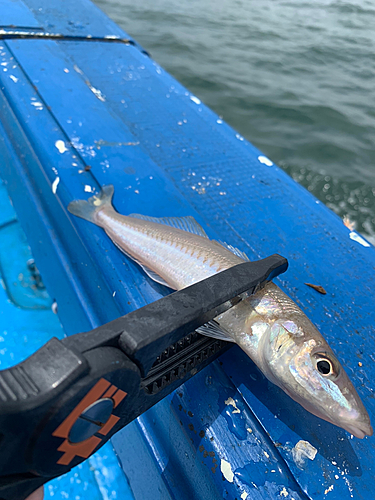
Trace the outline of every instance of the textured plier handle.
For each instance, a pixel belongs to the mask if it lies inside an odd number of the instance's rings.
[[[49,480],[63,474],[95,452],[115,433],[164,397],[212,360],[214,356],[173,380],[157,394],[146,394],[142,385],[157,357],[167,348],[233,305],[233,300],[244,292],[254,293],[260,284],[270,280],[287,269],[287,260],[277,254],[259,261],[243,263],[165,297],[140,309],[89,332],[77,334],[60,341],[54,338],[20,364],[0,372],[0,500],[24,500],[30,493]],[[204,338],[203,342],[219,342]]]

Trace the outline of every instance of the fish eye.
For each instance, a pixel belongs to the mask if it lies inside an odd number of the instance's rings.
[[[318,371],[324,376],[328,376],[332,374],[333,372],[333,368],[331,362],[327,359],[318,359],[316,364],[317,366]]]
[[[323,352],[317,352],[311,355],[314,361],[315,367],[320,374],[325,378],[336,379],[339,374],[340,370],[340,366],[336,359],[331,355],[333,354],[328,355],[327,353]]]

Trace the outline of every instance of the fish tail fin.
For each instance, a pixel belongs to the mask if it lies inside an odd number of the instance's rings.
[[[95,223],[94,217],[98,210],[102,209],[105,206],[112,206],[112,199],[114,192],[114,185],[107,185],[103,186],[99,194],[91,197],[87,200],[75,200],[69,203],[67,208],[69,212],[76,216]]]

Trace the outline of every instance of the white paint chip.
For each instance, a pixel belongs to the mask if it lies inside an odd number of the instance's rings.
[[[195,96],[193,95],[190,96],[190,100],[191,100],[198,105],[201,104],[201,100]]]
[[[261,156],[263,155],[259,156],[258,157],[258,161],[261,163],[266,165],[267,166],[272,166],[273,164],[273,163],[270,159],[265,156]]]
[[[69,69],[68,68],[64,68],[64,71],[65,73],[69,73]]]
[[[246,500],[248,496],[248,494],[245,490],[241,495],[241,499],[244,500]]]
[[[94,188],[89,185],[85,185],[84,190],[86,192],[90,192],[90,193],[94,191]]]
[[[9,75],[9,78],[15,83],[19,82],[18,81],[18,77],[17,79],[14,75]]]
[[[52,190],[53,194],[56,194],[58,183],[59,185],[60,179],[59,177],[56,177],[52,184]]]
[[[326,495],[334,489],[334,485],[332,484],[330,487],[325,490],[324,494]]]
[[[363,238],[357,233],[355,231],[351,231],[349,235],[350,239],[351,239],[354,241],[355,241],[365,247],[370,247],[371,245]]]
[[[283,488],[280,492],[280,496],[282,496],[286,498],[289,494],[285,487],[283,487]]]
[[[234,479],[234,474],[231,467],[230,463],[223,459],[221,459],[221,464],[220,468],[223,475],[225,479],[229,482],[233,483]]]
[[[90,89],[94,94],[100,101],[104,102],[106,101],[105,97],[102,92],[98,89],[94,87],[90,84],[88,85]]]
[[[230,405],[234,407],[234,410],[232,411],[233,415],[235,413],[240,413],[240,411],[237,406],[233,398],[231,397],[229,397],[226,401],[225,399],[225,403],[228,407]]]
[[[55,143],[55,146],[59,151],[62,154],[67,151],[67,149],[65,145],[65,142],[61,140],[57,140]]]
[[[74,67],[74,69],[78,74],[83,75],[83,71],[76,65],[72,66]]]
[[[301,440],[300,439],[292,450],[292,455],[294,460],[296,464],[300,469],[304,467],[306,458],[310,460],[314,460],[318,450],[307,441]]]
[[[43,104],[41,102],[34,100],[30,103],[38,110],[43,110]]]

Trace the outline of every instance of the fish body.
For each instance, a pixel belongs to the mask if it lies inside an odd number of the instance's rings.
[[[179,290],[244,261],[221,245],[205,237],[175,228],[151,221],[129,216],[123,216],[119,214],[111,207],[107,207],[95,214],[95,223],[103,228],[107,234],[120,249],[139,263],[155,272],[171,289]]]
[[[199,329],[200,333],[237,343],[252,359],[267,378],[313,414],[345,429],[360,439],[373,433],[368,414],[350,380],[329,346],[320,333],[303,312],[276,284],[270,282],[253,295],[244,295],[242,301],[216,318],[214,322]],[[112,205],[113,186],[105,186],[99,195],[92,197],[87,201],[77,200],[70,203],[67,209],[73,214],[90,221],[103,228],[112,241],[127,255],[139,264],[152,279],[176,290],[181,289],[240,263],[246,260],[246,256],[238,250],[209,239],[202,228],[191,217],[158,219],[151,217],[136,215],[124,216],[115,211]]]

